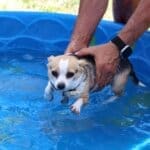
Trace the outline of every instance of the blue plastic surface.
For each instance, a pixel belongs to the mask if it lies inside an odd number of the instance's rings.
[[[51,150],[49,149],[64,150],[69,149],[74,150],[78,149],[83,150],[132,150],[130,149],[138,150],[141,146],[148,150],[150,133],[149,126],[150,117],[149,110],[150,106],[148,102],[150,98],[149,90],[144,90],[129,83],[127,91],[120,101],[109,105],[102,105],[101,102],[111,96],[111,93],[109,87],[98,93],[92,94],[88,105],[79,116],[72,114],[69,109],[69,105],[63,106],[60,102],[60,96],[56,95],[54,102],[48,102],[43,99],[43,92],[47,82],[46,57],[50,55],[54,55],[63,54],[69,41],[72,32],[76,17],[72,15],[31,12],[0,12],[0,79],[0,149],[21,150],[25,150],[29,149],[34,150]],[[135,44],[134,47],[134,52],[130,59],[132,62],[136,73],[139,79],[148,86],[150,87],[150,32],[145,32]],[[93,38],[94,44],[100,44],[109,41],[122,27],[122,25],[107,21],[102,21],[98,26],[98,27]]]
[[[0,29],[0,50],[5,52],[9,51],[13,51],[17,49],[23,49],[37,51],[47,55],[48,54],[59,54],[63,53],[69,41],[73,28],[75,21],[75,16],[69,15],[63,15],[44,13],[39,13],[11,12],[1,12],[0,15],[1,28]],[[134,53],[131,57],[131,60],[135,69],[137,75],[141,81],[150,86],[150,51],[149,53],[150,45],[150,32],[146,32],[143,36],[141,36],[134,46]],[[106,21],[102,21],[99,25],[94,36],[95,44],[99,44],[107,42],[112,37],[123,27],[118,24],[111,22]]]

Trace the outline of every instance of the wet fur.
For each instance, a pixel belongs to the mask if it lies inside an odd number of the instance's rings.
[[[80,111],[83,105],[84,105],[88,102],[89,96],[89,94],[91,90],[96,88],[97,85],[95,85],[95,77],[96,73],[95,68],[95,64],[92,58],[90,57],[82,58],[78,58],[75,56],[71,56],[62,55],[58,56],[55,56],[57,57],[52,56],[48,58],[48,71],[49,81],[47,86],[45,89],[45,93],[44,95],[46,99],[52,100],[53,98],[53,90],[57,88],[52,84],[54,84],[52,80],[53,80],[51,73],[51,71],[55,69],[56,70],[59,72],[59,67],[58,63],[62,60],[68,60],[69,64],[67,69],[73,72],[75,72],[75,74],[73,82],[78,79],[82,76],[82,79],[78,84],[76,88],[72,88],[62,91],[63,98],[61,102],[64,103],[68,102],[68,101],[70,97],[74,97],[77,99],[73,105],[72,104],[71,109],[73,112],[80,113]],[[132,75],[135,81],[136,80],[138,83],[138,80],[133,74],[135,75],[132,70],[132,66],[131,66],[129,61],[127,60],[121,60],[120,63],[118,70],[116,74],[113,79],[112,84],[111,82],[113,92],[118,96],[122,95],[125,86],[129,75]]]

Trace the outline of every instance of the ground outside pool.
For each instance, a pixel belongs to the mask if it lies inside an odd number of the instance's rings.
[[[80,115],[73,114],[69,108],[72,103],[72,101],[65,105],[61,104],[61,96],[59,93],[55,93],[54,100],[50,102],[44,99],[43,96],[44,89],[47,83],[47,67],[46,69],[47,57],[50,55],[58,55],[63,53],[69,41],[72,32],[76,17],[71,15],[60,14],[24,12],[0,12],[0,93],[0,150],[86,150],[150,150],[150,75],[150,33],[147,31],[134,45],[134,50],[133,54],[130,58],[138,78],[148,87],[143,88],[135,85],[129,80],[123,96],[113,103],[105,104],[103,103],[113,95],[109,86],[98,92],[90,94],[90,100],[88,105],[83,108]],[[109,41],[122,27],[122,25],[106,21],[102,21],[99,25],[93,37],[92,44],[100,44]]]

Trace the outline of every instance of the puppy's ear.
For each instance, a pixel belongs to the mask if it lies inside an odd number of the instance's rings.
[[[82,59],[80,59],[79,62],[79,66],[83,67],[89,64],[88,63],[86,60]]]
[[[88,61],[84,59],[80,59],[79,62],[79,70],[80,70],[84,72],[85,72],[85,69],[87,73],[88,72],[92,71],[94,66],[92,65],[93,64]]]
[[[48,62],[51,62],[53,60],[54,56],[52,54],[51,56],[47,58]]]
[[[54,58],[54,56],[52,55],[46,59],[48,60],[47,67],[50,68],[51,66],[51,62]]]
[[[89,67],[88,66],[88,64],[86,60],[82,59],[80,59],[79,62],[79,70],[82,72],[84,72],[85,68]]]

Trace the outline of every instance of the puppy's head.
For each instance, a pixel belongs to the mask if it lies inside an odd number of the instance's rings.
[[[51,82],[55,89],[65,91],[76,89],[77,87],[82,81],[85,76],[85,74],[83,70],[83,66],[85,62],[82,60],[80,60],[74,56],[61,55],[59,56],[55,56],[57,57],[52,56],[48,57],[48,65],[47,63],[48,69],[48,74],[50,82]]]

